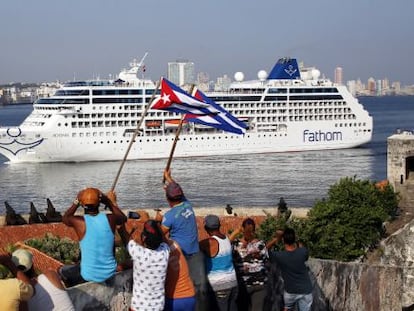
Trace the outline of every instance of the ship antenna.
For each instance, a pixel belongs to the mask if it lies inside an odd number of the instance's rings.
[[[142,66],[142,64],[148,54],[148,52],[145,52],[144,56],[142,58],[139,63],[139,66]]]
[[[142,69],[144,60],[145,60],[145,59],[148,54],[148,52],[145,52],[144,56],[143,56],[138,64],[138,70],[140,70],[141,69],[142,74],[142,78],[144,78],[144,74],[145,70]]]

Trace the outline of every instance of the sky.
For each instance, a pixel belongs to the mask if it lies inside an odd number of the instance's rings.
[[[231,77],[238,71],[242,71],[247,79],[256,79],[259,69],[269,72],[279,57],[295,57],[307,66],[315,66],[327,77],[333,79],[335,66],[343,67],[344,81],[360,79],[364,82],[369,78],[382,79],[387,78],[391,81],[401,81],[402,85],[414,85],[414,0],[297,0],[293,1],[267,0],[209,0],[205,1],[191,0],[40,0],[36,1],[20,0],[1,0],[0,9],[0,84],[15,82],[48,82],[113,77],[133,59],[140,60],[146,52],[146,77],[156,80],[161,76],[166,76],[168,62],[184,59],[194,62],[196,72],[207,72],[212,80],[225,74]]]

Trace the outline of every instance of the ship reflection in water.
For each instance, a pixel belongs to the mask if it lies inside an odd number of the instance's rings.
[[[385,172],[378,172],[378,161],[384,161],[385,155],[374,154],[372,148],[363,148],[290,153],[230,156],[221,156],[179,159],[172,159],[172,174],[183,187],[186,195],[197,207],[216,207],[231,204],[236,210],[238,206],[266,207],[277,206],[278,198],[283,196],[290,207],[311,207],[316,200],[325,197],[329,187],[341,178],[346,176],[378,180],[378,176],[373,176],[374,171],[385,177]],[[41,163],[5,164],[3,157],[0,161],[0,202],[8,201],[17,212],[29,212],[31,200],[40,212],[46,210],[46,197],[50,198],[57,211],[65,211],[81,189],[90,186],[98,187],[103,191],[110,190],[121,162],[51,163]],[[116,188],[119,203],[122,208],[150,208],[167,207],[162,186],[162,174],[166,164],[165,160],[147,160],[129,161],[125,164]],[[3,202],[0,209],[1,215],[5,212]]]

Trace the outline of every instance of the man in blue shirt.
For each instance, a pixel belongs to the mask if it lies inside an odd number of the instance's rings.
[[[170,238],[178,243],[183,253],[186,258],[190,273],[191,278],[194,284],[196,290],[197,310],[208,310],[207,287],[207,280],[205,271],[204,258],[203,254],[199,248],[197,223],[194,211],[192,205],[185,197],[181,186],[172,179],[170,170],[164,170],[164,176],[166,183],[165,187],[166,197],[171,209],[166,212],[163,217],[158,211],[156,219],[161,221],[163,233],[169,233]]]
[[[106,195],[96,188],[87,188],[79,192],[71,207],[66,211],[63,217],[63,222],[68,226],[73,227],[79,239],[81,255],[81,260],[80,265],[69,266],[65,266],[59,271],[67,286],[71,286],[86,281],[102,282],[110,278],[115,274],[117,265],[114,253],[115,234],[116,226],[121,225],[126,222],[127,218],[117,205],[115,192],[111,191]],[[107,206],[112,213],[107,214],[99,212],[99,207],[101,203]],[[74,215],[79,206],[84,206],[84,215]]]

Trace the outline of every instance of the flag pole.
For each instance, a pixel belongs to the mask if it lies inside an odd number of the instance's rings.
[[[180,120],[180,122],[178,126],[176,131],[174,140],[167,163],[165,170],[168,171],[170,168],[172,160],[179,137],[180,134],[182,129],[184,120],[185,118],[185,114],[183,114]],[[189,93],[193,96],[193,92],[195,88],[195,86],[193,83],[192,85]],[[163,177],[163,185],[165,182],[165,177]]]
[[[155,97],[160,84],[160,80],[158,80],[155,87],[154,91],[148,104],[145,108],[138,123],[135,131],[129,144],[125,154],[118,171],[114,181],[111,188],[112,192],[114,190],[120,176],[123,167],[126,161],[131,148],[140,130],[140,128],[147,113]]]

